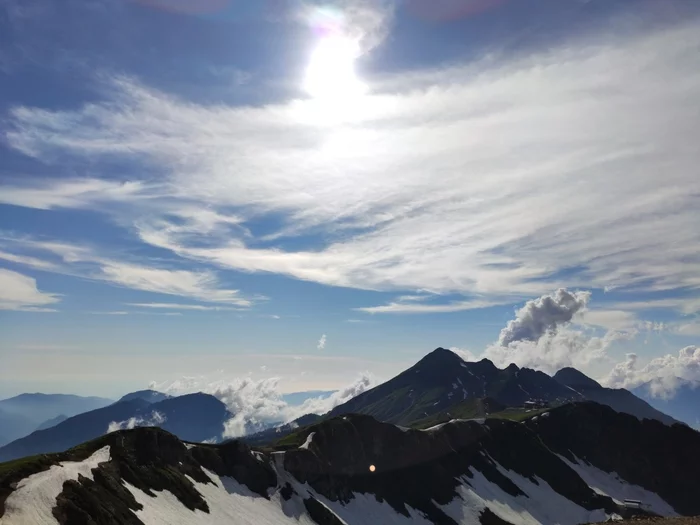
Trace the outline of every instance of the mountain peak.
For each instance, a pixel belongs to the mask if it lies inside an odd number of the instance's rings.
[[[130,401],[134,399],[141,399],[150,403],[156,403],[165,400],[171,397],[158,391],[150,390],[141,390],[143,391],[138,391],[127,394],[118,400],[117,402]]]
[[[602,389],[603,387],[597,382],[576,369],[571,367],[565,367],[560,370],[553,376],[555,380],[564,385],[574,389],[580,388],[595,389]]]
[[[414,366],[434,365],[444,365],[453,366],[458,364],[463,361],[459,356],[450,350],[440,347],[428,354]]]

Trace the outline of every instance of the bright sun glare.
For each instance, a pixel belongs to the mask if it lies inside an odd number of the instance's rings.
[[[323,37],[312,54],[306,73],[304,87],[307,93],[316,99],[342,104],[361,96],[366,92],[367,87],[357,76],[355,70],[355,62],[360,54],[359,42],[346,37],[336,35]]]

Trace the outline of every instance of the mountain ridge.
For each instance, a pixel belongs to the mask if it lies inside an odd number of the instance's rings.
[[[646,418],[658,419],[669,425],[679,423],[675,419],[653,408],[645,401],[626,390],[607,389],[578,370],[565,367],[552,377],[541,371],[510,365],[500,370],[492,361],[485,359],[476,362],[465,361],[452,351],[442,348],[438,348],[428,354],[411,367],[386,382],[360,394],[330,411],[329,416],[335,416],[350,412],[370,415],[382,421],[408,426],[413,422],[448,410],[452,406],[468,399],[489,398],[505,406],[522,406],[528,402],[538,405],[550,405],[576,401],[591,400],[605,404],[619,411],[629,413],[641,419]]]
[[[88,474],[67,480],[48,510],[61,524],[84,522],[124,524],[179,523],[238,523],[328,525],[367,523],[367,515],[379,523],[403,523],[409,520],[422,524],[491,523],[523,525],[535,522],[568,524],[602,521],[615,514],[626,515],[629,511],[615,501],[635,496],[660,515],[700,513],[700,479],[695,474],[700,468],[700,434],[682,425],[668,426],[653,420],[641,420],[589,401],[557,407],[519,423],[504,420],[458,421],[427,430],[405,430],[365,415],[343,415],[308,426],[299,436],[303,443],[283,451],[252,449],[238,440],[219,445],[187,444],[160,428],[140,428],[111,433],[64,453],[42,456],[0,465],[0,517],[5,525],[15,525],[24,516],[15,502],[29,494],[13,494],[27,485],[18,482],[32,475],[52,476],[67,472],[51,466],[68,461],[82,461]],[[658,451],[659,443],[673,444]]]

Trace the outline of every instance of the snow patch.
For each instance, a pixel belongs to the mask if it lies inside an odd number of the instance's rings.
[[[34,474],[23,479],[19,482],[16,489],[10,494],[5,503],[5,514],[0,520],[3,525],[55,525],[57,521],[52,514],[52,510],[56,505],[56,500],[63,489],[63,484],[69,480],[76,480],[81,475],[93,480],[92,470],[102,463],[110,460],[110,447],[106,446],[97,451],[84,461],[78,462],[66,462],[52,466],[49,470]]]
[[[203,469],[213,483],[199,483],[188,477],[206,501],[210,510],[208,514],[198,510],[190,511],[169,491],[156,492],[153,498],[125,482],[126,487],[144,508],[134,512],[141,521],[150,525],[277,525],[291,521],[289,516],[295,516],[294,523],[298,525],[315,525],[314,521],[307,516],[303,504],[299,499],[284,501],[278,493],[271,494],[269,500],[260,496],[232,478],[218,476],[213,472]]]
[[[312,442],[315,432],[311,432],[307,437],[304,443],[298,448],[303,449],[308,449]]]
[[[537,525],[544,523],[580,524],[605,521],[607,517],[603,510],[588,511],[558,493],[541,478],[535,477],[536,483],[495,463],[498,470],[516,484],[527,496],[512,496],[495,484],[488,481],[484,475],[472,467],[470,471],[472,478],[464,476],[460,478],[461,484],[457,489],[458,496],[448,504],[440,506],[445,513],[459,523],[479,523],[479,515],[487,508],[503,520],[518,525]]]
[[[599,494],[608,496],[620,504],[626,499],[638,500],[642,502],[644,508],[662,516],[678,516],[675,510],[657,494],[637,485],[629,484],[616,473],[608,473],[575,456],[575,463],[560,455],[558,457],[577,473],[591,489]]]

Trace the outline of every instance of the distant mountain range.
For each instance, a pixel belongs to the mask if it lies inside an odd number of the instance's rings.
[[[410,368],[388,381],[336,407],[327,414],[308,414],[294,421],[271,428],[266,428],[245,438],[249,444],[260,445],[276,442],[300,428],[336,416],[351,414],[366,414],[378,420],[406,427],[423,428],[455,419],[469,419],[491,417],[518,418],[530,411],[572,402],[594,401],[641,419],[655,419],[669,425],[679,422],[626,389],[608,389],[574,368],[564,368],[553,376],[512,364],[502,370],[486,359],[476,362],[466,362],[449,349],[437,348]],[[225,422],[233,416],[221,401],[210,395],[200,393],[174,397],[152,390],[144,390],[125,395],[118,402],[69,417],[64,412],[38,424],[23,419],[22,413],[4,415],[15,428],[29,428],[27,434],[0,447],[0,462],[32,454],[61,451],[110,431],[138,426],[158,426],[175,434],[181,439],[196,442],[221,440]],[[25,395],[2,402],[16,408],[23,403],[29,413],[45,415],[65,408],[78,409],[77,402],[102,404],[109,400],[68,396],[75,405],[60,404],[49,396]],[[700,391],[688,387],[682,390],[681,404],[689,405]],[[303,403],[305,399],[333,394],[325,391],[299,393],[295,401]],[[52,409],[34,410],[42,402],[53,401]]]
[[[114,400],[97,397],[83,397],[74,395],[56,394],[26,393],[4,400],[0,400],[0,445],[26,435],[44,425],[48,421],[62,415],[68,417],[99,408],[112,404]]]
[[[0,466],[0,521],[5,525],[23,525],[47,517],[39,523],[104,523],[119,525],[189,523],[255,523],[261,525],[460,524],[511,525],[595,523],[650,513],[663,516],[700,514],[700,434],[683,425],[668,426],[654,420],[641,420],[596,403],[584,402],[564,405],[533,415],[519,423],[502,419],[455,421],[423,430],[407,429],[363,415],[352,414],[324,419],[291,436],[285,448],[252,449],[238,440],[219,445],[189,445],[161,429],[145,428],[114,432],[60,454],[38,456]],[[634,500],[640,503],[626,506],[623,500]]]
[[[487,359],[476,362],[466,362],[453,352],[439,347],[422,359],[412,367],[390,380],[357,396],[332,410],[330,416],[352,413],[368,414],[379,420],[407,426],[445,411],[469,399],[488,399],[507,407],[521,407],[530,402],[533,407],[579,401],[590,400],[605,404],[618,411],[628,413],[640,419],[649,418],[672,424],[678,421],[662,413],[624,389],[607,389],[573,368],[563,369],[552,377],[540,371],[510,365],[504,369],[500,369]]]
[[[666,398],[662,395],[654,393],[651,383],[646,383],[632,390],[635,395],[646,401],[657,410],[664,412],[677,419],[685,422],[696,429],[700,429],[700,382],[694,382],[676,378],[676,387]]]
[[[231,416],[223,403],[211,395],[199,393],[164,399],[153,404],[145,399],[156,399],[160,397],[148,394],[124,396],[128,399],[96,410],[89,411],[69,418],[49,428],[37,431],[0,447],[0,462],[35,454],[62,451],[104,434],[111,428],[132,428],[136,426],[152,426],[156,425],[173,433],[182,439],[197,442],[208,440],[219,440],[224,430],[224,424]]]

